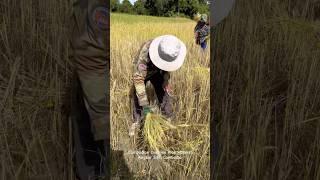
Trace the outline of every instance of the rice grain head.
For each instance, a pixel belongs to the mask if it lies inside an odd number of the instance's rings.
[[[169,148],[166,145],[170,139],[171,138],[166,135],[166,131],[178,128],[169,122],[162,116],[159,114],[152,113],[148,113],[145,118],[144,126],[143,131],[144,138],[146,142],[150,149],[151,150],[158,152],[161,150],[165,150]]]

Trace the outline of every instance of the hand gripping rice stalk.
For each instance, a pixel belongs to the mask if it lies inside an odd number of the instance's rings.
[[[169,122],[163,117],[161,115],[152,113],[148,113],[145,118],[145,120],[143,130],[144,139],[149,146],[150,150],[152,150],[158,152],[161,150],[163,150],[167,149],[166,145],[170,138],[170,137],[167,136],[165,132],[168,130],[172,129],[176,129],[176,126],[173,125]]]

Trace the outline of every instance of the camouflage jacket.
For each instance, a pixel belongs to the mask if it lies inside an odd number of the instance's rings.
[[[134,64],[133,68],[133,83],[135,88],[139,103],[140,106],[144,106],[149,105],[148,96],[147,98],[146,89],[146,82],[155,75],[162,75],[164,79],[164,81],[162,85],[163,88],[169,84],[170,74],[169,72],[161,70],[154,65],[151,61],[149,55],[149,48],[152,41],[153,40],[150,40],[145,43],[144,43],[140,49],[138,54],[135,58],[133,64]]]
[[[72,27],[71,38],[72,36],[71,44],[73,52],[73,56],[75,61],[75,66],[78,72],[101,74],[105,73],[109,66],[109,62],[107,58],[109,57],[107,46],[108,46],[107,40],[109,31],[109,20],[108,3],[104,0],[73,0],[73,14]]]

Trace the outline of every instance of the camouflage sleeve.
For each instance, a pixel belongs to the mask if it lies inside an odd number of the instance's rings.
[[[143,46],[140,50],[138,56],[137,56],[134,64],[133,77],[133,83],[135,88],[139,103],[140,106],[144,106],[149,105],[148,98],[147,98],[145,82],[144,82],[147,75],[147,62],[149,61],[148,56],[149,42],[143,45]]]

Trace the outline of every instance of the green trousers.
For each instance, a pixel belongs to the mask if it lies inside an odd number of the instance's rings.
[[[80,85],[79,89],[81,94],[84,101],[85,106],[88,113],[91,121],[90,128],[93,134],[95,140],[102,140],[108,138],[107,130],[109,121],[109,104],[107,101],[108,85],[107,78],[107,73],[102,75],[98,75],[86,73],[87,74],[78,74],[79,79],[80,81]]]
[[[72,108],[71,117],[73,129],[74,158],[76,173],[79,179],[83,180],[92,179],[97,179],[108,176],[110,169],[106,160],[110,158],[110,152],[108,148],[109,140],[108,128],[109,124],[109,108],[107,100],[107,85],[106,76],[102,75],[84,74],[86,75],[78,74],[74,77],[73,87]]]

